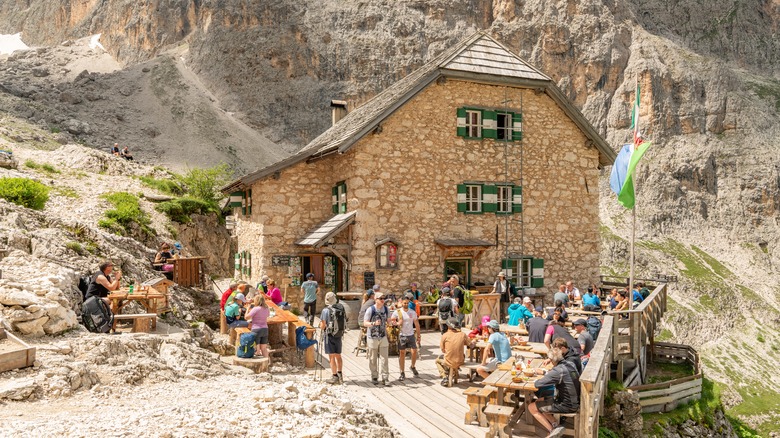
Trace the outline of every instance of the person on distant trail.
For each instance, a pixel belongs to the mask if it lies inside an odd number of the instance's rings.
[[[99,272],[93,275],[89,284],[85,297],[86,298],[93,296],[101,298],[108,304],[111,304],[107,298],[110,292],[119,289],[122,276],[121,272],[117,272],[115,277],[112,282],[111,274],[114,270],[113,262],[107,261],[99,265]]]
[[[256,343],[259,347],[259,351],[263,357],[268,357],[269,331],[267,321],[270,315],[270,310],[263,295],[259,293],[254,297],[251,309],[246,314],[246,319],[251,322],[250,331],[255,334],[256,339]]]
[[[133,156],[130,152],[128,146],[125,146],[120,153],[120,156],[126,160],[130,161],[134,161]]]
[[[309,272],[306,276],[307,280],[301,286],[301,291],[304,295],[304,311],[306,319],[309,325],[313,326],[316,313],[316,303],[317,297],[320,291],[320,288],[318,284],[314,279],[314,274]]]
[[[220,306],[221,310],[224,310],[229,297],[236,291],[238,287],[238,283],[236,282],[231,282],[227,290],[223,293],[221,297]]]
[[[407,349],[411,350],[411,364],[410,368],[415,378],[420,376],[416,368],[418,346],[421,340],[420,327],[414,303],[407,298],[402,299],[400,308],[393,312],[391,319],[392,324],[401,325],[398,341],[399,347],[399,362],[400,374],[399,381],[405,380],[405,358]]]

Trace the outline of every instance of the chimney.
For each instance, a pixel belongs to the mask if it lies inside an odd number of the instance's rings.
[[[332,125],[334,125],[340,120],[347,114],[347,102],[340,100],[332,100],[330,105],[332,109]]]

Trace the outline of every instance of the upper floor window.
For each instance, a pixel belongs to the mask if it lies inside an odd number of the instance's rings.
[[[466,110],[466,136],[473,138],[481,138],[482,134],[482,115],[481,111],[473,110]]]
[[[345,181],[341,181],[335,185],[332,189],[332,210],[333,214],[341,214],[346,213],[347,209],[347,189]]]
[[[508,141],[517,141],[522,139],[522,114],[499,110],[467,108],[457,108],[457,135],[463,137],[471,139],[492,139]]]
[[[482,185],[466,185],[466,212],[475,213],[482,212]]]
[[[466,183],[457,185],[457,211],[467,213],[491,213],[510,214],[522,212],[522,187],[504,183]]]
[[[512,213],[512,186],[506,185],[502,186],[497,186],[497,206],[496,213]]]

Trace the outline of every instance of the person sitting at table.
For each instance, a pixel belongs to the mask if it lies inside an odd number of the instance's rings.
[[[440,347],[442,354],[435,361],[437,367],[442,378],[441,384],[444,386],[449,386],[449,380],[450,370],[453,368],[457,369],[465,363],[465,349],[471,342],[467,336],[461,330],[460,324],[456,318],[450,318],[446,323],[449,328],[447,332],[442,335],[440,342]]]
[[[488,348],[484,348],[481,365],[477,367],[477,372],[481,377],[486,378],[501,364],[508,360],[511,356],[511,348],[509,340],[504,334],[500,332],[500,327],[498,321],[492,320],[488,323],[488,328],[490,335],[488,342],[492,347],[495,356],[489,360],[490,352]]]
[[[628,303],[629,301],[627,296],[627,292],[623,290],[618,292],[617,300],[617,304],[614,308],[614,311],[617,311],[628,310]],[[621,317],[622,319],[622,314]]]
[[[509,315],[508,324],[510,326],[519,326],[521,320],[524,325],[527,321],[533,317],[533,313],[528,310],[522,303],[522,299],[516,296],[513,303],[509,306],[508,311],[508,317]],[[531,300],[527,296],[526,299]]]
[[[640,287],[638,282],[633,286],[632,293],[633,306],[635,307],[644,300],[644,299],[640,293],[639,290]]]
[[[234,282],[230,282],[228,289],[222,294],[220,302],[220,310],[224,310],[226,304],[229,298],[234,292],[238,287],[238,283]]]
[[[248,327],[248,322],[242,318],[243,308],[245,301],[245,296],[241,293],[237,293],[229,304],[226,305],[225,310],[225,314],[226,320],[230,328]]]
[[[251,308],[246,314],[246,320],[251,322],[250,331],[255,334],[256,340],[256,344],[258,344],[260,354],[264,357],[268,357],[268,347],[269,331],[267,321],[270,315],[270,310],[263,294],[257,293],[253,299]]]
[[[573,282],[574,281],[570,280],[565,284],[566,288],[566,292],[569,298],[570,302],[577,301],[581,299],[581,294],[579,290],[576,286],[573,285]]]
[[[583,310],[588,311],[601,311],[601,306],[600,299],[594,292],[593,286],[589,286],[586,294],[582,298]]]
[[[564,353],[567,360],[572,360],[577,367],[578,372],[582,372],[582,365],[580,359],[582,352],[577,341],[569,332],[558,319],[558,314],[556,314],[553,320],[550,324],[545,334],[544,343],[547,348],[553,347],[558,339],[562,340],[568,348],[567,352]]]
[[[573,322],[573,326],[578,335],[577,340],[582,351],[581,361],[584,369],[590,357],[590,353],[594,346],[595,342],[590,334],[587,330],[587,320],[581,318]]]
[[[554,413],[574,413],[579,410],[580,388],[579,378],[580,374],[572,363],[564,359],[562,352],[556,349],[549,349],[548,358],[555,366],[543,376],[534,382],[535,388],[541,388],[553,385],[557,396],[540,398],[528,405],[529,411],[538,422],[551,434],[547,436],[554,437],[562,436],[564,428],[555,423]],[[541,370],[534,370],[541,373]]]
[[[608,300],[609,302],[609,306],[610,310],[614,310],[618,304],[619,303],[618,298],[618,290],[617,288],[613,288],[610,293]]]
[[[529,320],[526,324],[529,338],[528,341],[535,343],[540,343],[544,342],[545,333],[549,324],[548,320],[542,317],[544,310],[542,306],[537,306],[534,310],[534,317]]]
[[[644,282],[637,282],[639,289],[640,287],[639,292],[643,299],[647,299],[651,292],[650,291],[646,286]]]
[[[271,291],[266,293],[274,304],[279,305],[282,303],[283,299],[280,290],[276,285],[274,279],[270,279],[266,280],[267,288]]]
[[[569,296],[566,291],[566,287],[565,284],[559,284],[559,291],[554,294],[553,301],[555,302],[560,301],[565,305],[563,306],[568,306],[569,302]],[[556,306],[557,308],[557,303]]]
[[[489,336],[489,332],[487,326],[490,320],[490,315],[484,315],[481,320],[481,324],[475,327],[468,335],[469,338],[474,338],[478,336],[485,336],[485,337]]]
[[[112,262],[106,261],[99,265],[99,271],[93,275],[88,286],[85,298],[86,299],[93,296],[103,299],[109,305],[109,300],[107,299],[109,292],[117,290],[120,288],[120,281],[122,277],[121,272],[117,272],[114,279],[112,280],[111,275],[114,270],[114,266]]]
[[[552,321],[553,316],[556,312],[560,313],[560,318],[563,324],[568,320],[568,314],[565,309],[565,307],[561,300],[556,300],[554,304],[555,306],[552,312],[549,313],[547,319]]]
[[[269,280],[269,276],[267,275],[263,275],[261,279],[261,282],[257,284],[257,289],[263,291],[263,293],[268,294],[267,280],[268,281]]]

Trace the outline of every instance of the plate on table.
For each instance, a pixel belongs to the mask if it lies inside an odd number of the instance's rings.
[[[512,377],[512,382],[515,383],[523,383],[525,380],[526,379],[522,376],[518,375]]]

